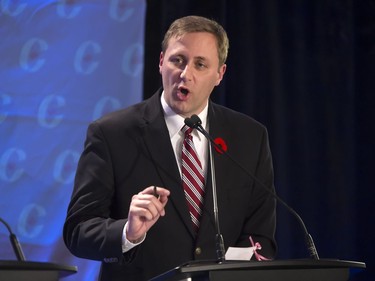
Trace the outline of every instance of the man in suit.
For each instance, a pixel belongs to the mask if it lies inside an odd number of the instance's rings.
[[[214,87],[219,85],[224,76],[229,43],[225,30],[216,22],[202,17],[188,16],[177,20],[171,25],[163,40],[159,66],[163,87],[147,100],[125,109],[110,114],[90,124],[84,149],[78,165],[73,192],[64,227],[64,241],[71,252],[78,257],[103,261],[99,280],[146,280],[186,262],[194,260],[216,260],[215,233],[211,180],[207,139],[196,130],[192,131],[193,141],[204,176],[204,188],[202,214],[198,221],[199,229],[194,228],[182,183],[181,152],[184,135],[181,131],[185,118],[196,114],[201,118],[203,127],[223,144],[234,159],[235,159],[274,193],[272,161],[266,128],[250,117],[213,103],[209,98]],[[221,232],[224,238],[225,247],[250,247],[249,237],[262,245],[261,255],[272,259],[276,253],[275,232],[275,200],[271,195],[222,153],[214,153],[214,158]]]

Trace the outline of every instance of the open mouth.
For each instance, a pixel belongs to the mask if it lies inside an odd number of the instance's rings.
[[[190,92],[189,89],[183,86],[180,86],[179,85],[177,94],[180,100],[185,100],[183,101],[187,100]]]
[[[182,86],[179,86],[178,89],[179,92],[185,96],[187,96],[189,92],[189,91],[186,87]]]

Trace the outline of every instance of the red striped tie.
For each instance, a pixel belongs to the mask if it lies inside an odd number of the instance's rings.
[[[202,166],[195,149],[191,133],[193,129],[188,127],[186,125],[181,129],[185,136],[182,148],[182,166],[181,164],[182,178],[183,186],[189,209],[194,228],[196,232],[198,232],[203,206],[204,186],[205,182],[204,177]]]

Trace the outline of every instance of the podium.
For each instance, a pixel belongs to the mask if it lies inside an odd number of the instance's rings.
[[[77,266],[70,266],[51,263],[40,262],[22,261],[0,261],[0,281],[36,281],[34,280],[42,281],[55,281],[60,279],[60,278],[68,276],[77,272]]]
[[[282,260],[257,262],[253,261],[225,261],[224,263],[206,262],[193,262],[182,265],[151,279],[150,281],[228,281],[232,280],[241,281],[302,281],[345,281],[349,280],[351,274],[366,268],[365,264],[361,262],[347,261],[328,259],[317,260],[307,259],[299,260]]]

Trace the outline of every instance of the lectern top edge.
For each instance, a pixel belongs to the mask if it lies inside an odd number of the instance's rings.
[[[176,268],[178,270],[183,273],[211,270],[218,270],[247,268],[248,269],[261,269],[265,268],[270,269],[288,269],[286,268],[294,269],[301,268],[299,269],[308,268],[350,268],[358,268],[365,269],[366,267],[365,263],[362,262],[333,259],[322,259],[318,260],[308,259],[298,259],[294,260],[279,260],[256,262],[258,261],[226,261],[222,263],[218,263],[214,261],[195,262],[187,263]]]
[[[17,269],[20,270],[51,270],[66,271],[72,273],[76,273],[78,269],[77,270],[77,266],[73,266],[54,263],[44,262],[30,261],[26,261],[4,260],[0,260],[0,270],[13,270]]]

